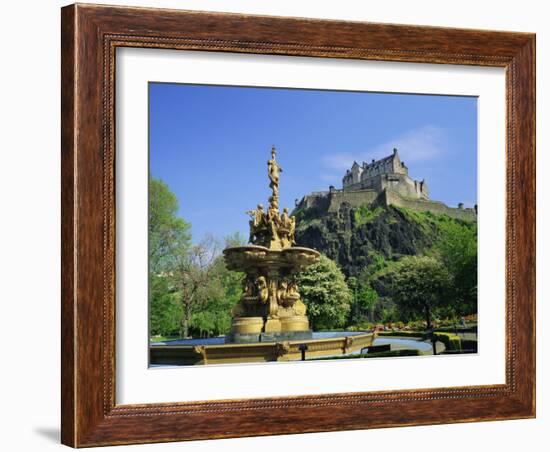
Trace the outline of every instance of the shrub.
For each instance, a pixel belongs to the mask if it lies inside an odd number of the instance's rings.
[[[378,207],[374,209],[370,209],[369,205],[362,205],[355,210],[354,215],[354,219],[356,227],[362,226],[363,225],[369,223],[378,217],[383,211],[382,207]]]
[[[427,337],[426,333],[417,331],[400,331],[392,330],[390,331],[382,331],[378,332],[379,337],[380,336],[384,336],[405,337],[420,338],[424,339]]]
[[[440,327],[436,329],[436,331],[441,332],[453,332],[453,333],[457,331],[464,332],[476,332],[477,330],[477,324],[467,324],[465,327],[457,325],[453,325],[452,327]]]
[[[461,345],[461,341],[459,336],[452,333],[442,332],[436,332],[432,335],[436,341],[442,342],[445,346],[446,350],[451,350],[453,351],[462,349]]]
[[[452,333],[442,332],[434,332],[433,337],[436,341],[442,342],[445,346],[446,350],[459,351],[462,349],[461,340],[459,336]],[[425,332],[417,331],[397,331],[394,330],[390,331],[382,331],[378,332],[378,336],[408,337],[413,338],[419,338],[423,340],[426,340],[431,338],[430,334]],[[477,341],[473,341],[477,343]]]
[[[307,312],[311,326],[315,331],[334,330],[345,326],[351,307],[352,295],[346,283],[345,278],[337,264],[322,254],[319,261],[297,276],[301,297],[307,308]]]
[[[371,358],[392,357],[415,356],[419,356],[419,350],[413,349],[399,349],[401,350],[396,350],[384,352],[363,354],[354,355],[350,355],[330,357],[316,358],[310,360],[324,360],[347,359],[354,359]]]
[[[407,324],[411,329],[416,330],[424,330],[426,326],[425,323],[425,321],[420,320],[417,320],[413,321],[409,321]]]

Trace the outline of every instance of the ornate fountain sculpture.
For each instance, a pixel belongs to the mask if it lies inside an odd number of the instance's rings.
[[[306,307],[300,298],[296,275],[319,260],[319,252],[313,249],[294,246],[295,217],[289,215],[287,207],[281,215],[279,208],[279,177],[282,169],[276,160],[276,150],[274,146],[271,151],[271,158],[268,162],[268,175],[272,192],[267,212],[260,203],[256,209],[246,212],[251,217],[249,242],[247,246],[231,247],[224,249],[224,258],[229,269],[246,273],[243,283],[243,295],[232,311],[233,320],[231,333],[227,338],[228,342],[244,343],[299,339],[308,339],[312,337],[306,312]]]

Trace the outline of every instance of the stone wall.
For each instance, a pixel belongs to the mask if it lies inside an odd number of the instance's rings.
[[[325,192],[318,192],[307,195],[300,201],[297,207],[306,209],[317,208],[315,209],[326,211],[329,205],[329,191]]]
[[[477,216],[475,210],[471,208],[465,208],[463,209],[447,207],[443,202],[407,198],[391,190],[386,190],[380,194],[377,202],[386,206],[391,205],[403,207],[419,212],[424,212],[428,211],[435,214],[445,214],[453,218],[461,219],[467,221],[477,221]]]
[[[346,203],[353,207],[358,207],[366,203],[369,204],[375,201],[378,195],[376,190],[366,190],[348,191],[340,190],[336,191],[336,189],[329,194],[329,199],[328,212],[337,212],[339,209],[341,204]]]
[[[406,197],[428,199],[427,187],[423,183],[414,180],[407,175],[403,174],[388,174],[381,178],[381,188],[380,192],[385,189],[391,190],[400,194]]]
[[[304,197],[297,206],[297,208],[304,209],[315,209],[321,212],[337,212],[339,209],[341,204],[346,203],[353,207],[358,207],[366,203],[369,204],[375,201],[378,195],[377,191],[368,189],[351,191],[333,189],[329,192],[321,192],[313,193]]]
[[[419,212],[424,212],[428,211],[437,214],[445,214],[453,218],[461,219],[467,221],[476,221],[477,217],[475,210],[471,208],[452,208],[447,206],[441,202],[409,197],[388,187],[379,192],[377,190],[367,189],[350,191],[332,188],[329,192],[321,192],[313,193],[304,197],[297,207],[300,209],[315,209],[319,215],[326,213],[337,213],[343,203],[347,203],[352,207],[359,207],[363,205],[376,205],[387,206],[392,205],[400,207],[404,207]],[[401,191],[404,185],[400,185]]]

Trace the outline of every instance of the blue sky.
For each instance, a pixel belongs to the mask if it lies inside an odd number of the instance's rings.
[[[260,203],[266,205],[269,194],[267,167],[271,146],[275,145],[278,151],[277,158],[283,170],[280,181],[281,208],[287,206],[292,210],[295,200],[312,191],[328,190],[329,184],[341,189],[343,175],[355,160],[361,162],[389,155],[394,147],[398,148],[401,158],[409,168],[410,177],[427,180],[431,199],[442,201],[453,207],[463,201],[468,208],[477,202],[477,98],[471,97],[240,87],[149,83],[149,133],[150,171],[153,176],[162,179],[179,198],[181,216],[192,225],[193,242],[198,242],[208,233],[220,239],[237,231],[248,237],[248,217],[245,212]]]

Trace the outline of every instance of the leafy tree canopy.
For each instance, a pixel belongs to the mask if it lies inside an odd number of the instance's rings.
[[[185,220],[178,216],[179,203],[176,196],[163,181],[150,176],[149,181],[149,258],[150,272],[156,274],[167,271],[172,264],[171,259],[175,254],[181,254],[186,252],[189,248],[191,244],[191,226]]]
[[[158,335],[163,336],[176,336],[179,334],[181,313],[181,306],[175,296],[175,294],[171,286],[170,279],[164,275],[150,275],[150,284],[149,288],[150,294],[150,313],[149,315],[150,335],[154,336]]]
[[[206,284],[206,302],[202,309],[191,316],[190,328],[194,336],[216,336],[229,333],[231,325],[231,309],[239,300],[242,294],[242,282],[244,273],[231,271],[227,269],[223,256],[219,255],[213,262],[210,271],[210,278]],[[234,246],[241,246],[246,243],[244,238],[238,232],[225,238],[225,247]]]
[[[443,264],[434,257],[420,256],[406,256],[379,274],[378,279],[384,283],[394,301],[398,306],[403,315],[412,319],[424,317],[428,329],[432,327],[432,317],[436,309],[443,306],[451,300],[449,293],[452,281],[451,276]]]
[[[302,298],[307,307],[307,314],[314,330],[331,329],[344,326],[349,315],[352,298],[351,292],[347,285],[343,274],[335,262],[322,254],[320,260],[317,264],[310,267],[298,276],[298,281]]]
[[[452,277],[452,295],[455,301],[453,312],[456,315],[465,315],[477,312],[477,228],[475,223],[462,223],[455,221],[440,223],[440,237],[433,248],[435,252],[449,271]]]

